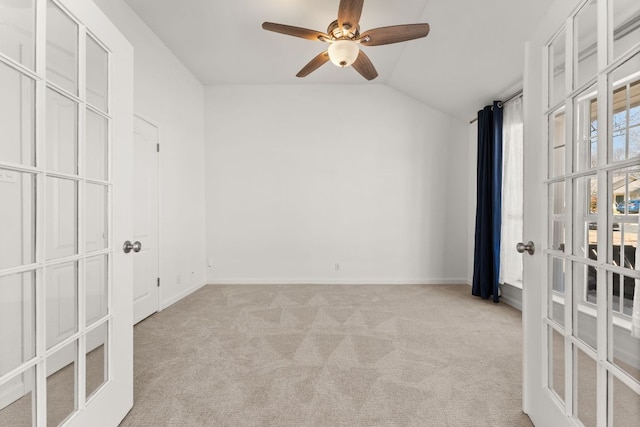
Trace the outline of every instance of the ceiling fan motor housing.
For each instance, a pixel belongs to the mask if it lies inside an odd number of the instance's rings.
[[[327,27],[327,34],[330,35],[333,40],[339,40],[343,39],[352,40],[358,39],[360,35],[360,28],[358,24],[356,27],[354,32],[352,27],[344,26],[341,29],[336,19]]]

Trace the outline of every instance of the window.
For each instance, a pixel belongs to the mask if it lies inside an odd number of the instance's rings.
[[[504,103],[503,114],[503,186],[502,207],[500,280],[501,285],[505,283],[522,288],[522,255],[513,250],[517,243],[522,241],[523,225],[523,128],[522,97],[518,96]]]

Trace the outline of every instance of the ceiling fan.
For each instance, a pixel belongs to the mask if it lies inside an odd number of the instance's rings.
[[[329,25],[326,33],[298,27],[268,22],[262,24],[263,29],[291,36],[328,43],[328,49],[318,55],[313,59],[298,72],[297,77],[305,77],[330,60],[336,65],[343,68],[352,65],[366,80],[372,80],[377,77],[378,73],[367,55],[360,49],[359,45],[372,46],[391,44],[426,37],[430,29],[429,24],[424,23],[400,25],[377,28],[360,33],[359,22],[363,6],[364,0],[340,0],[338,11],[338,18]]]

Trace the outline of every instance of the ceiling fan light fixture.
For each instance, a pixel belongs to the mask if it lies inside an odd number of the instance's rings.
[[[358,57],[359,53],[359,48],[356,42],[349,40],[337,40],[332,42],[328,49],[329,57],[332,63],[339,67],[347,67],[353,64]]]
[[[361,35],[359,23],[363,7],[364,0],[340,0],[337,19],[330,23],[325,33],[300,27],[269,22],[264,22],[261,27],[266,30],[300,38],[328,43],[328,49],[317,55],[296,74],[297,77],[305,77],[329,61],[341,68],[352,66],[363,77],[368,80],[373,80],[379,75],[364,50],[360,51],[360,45],[368,47],[398,43],[425,37],[429,34],[430,28],[428,23],[409,24],[388,26],[370,29]]]

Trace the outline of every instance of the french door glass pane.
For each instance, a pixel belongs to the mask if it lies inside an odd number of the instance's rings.
[[[86,49],[87,59],[87,102],[102,111],[107,113],[108,105],[108,100],[107,96],[108,90],[108,54],[92,37],[88,36]]]
[[[637,73],[640,68],[640,54],[637,54],[613,71],[609,78],[609,96],[612,107],[610,115],[612,138],[611,159],[617,161],[640,157],[640,78]]]
[[[576,34],[576,42],[574,55],[575,71],[575,83],[574,88],[577,89],[596,75],[597,65],[597,4],[596,0],[590,0],[582,9],[575,19],[574,23],[574,27]]]
[[[597,424],[596,410],[597,406],[597,366],[595,361],[574,345],[574,369],[575,375],[574,400],[576,407],[574,411],[577,417],[585,427],[595,427]]]
[[[30,166],[35,166],[35,82],[12,68],[0,62],[0,112],[0,134],[2,138],[0,145],[0,161],[10,162]],[[0,6],[0,17],[4,9]],[[3,25],[0,18],[0,30]]]
[[[47,177],[47,197],[45,214],[48,220],[47,235],[47,243],[46,258],[50,260],[78,254],[78,221],[77,217],[78,197],[78,182],[71,180]]]
[[[611,305],[613,312],[630,316],[632,315],[633,307],[633,300],[636,278],[622,274],[613,273],[612,286],[612,290]]]
[[[548,330],[548,354],[549,358],[548,363],[548,380],[549,388],[557,394],[559,398],[563,401],[565,400],[565,362],[564,337],[549,325]]]
[[[593,168],[597,166],[598,127],[597,118],[597,93],[595,85],[588,88],[574,99],[574,107],[575,111],[574,122],[574,169],[577,171],[582,171]]]
[[[86,318],[87,326],[106,316],[108,308],[108,258],[106,254],[89,258],[86,261]]]
[[[0,360],[0,376],[1,376],[18,367],[35,356],[35,272],[26,272],[20,274],[16,274],[0,277],[0,300],[2,304],[0,311],[0,337],[2,341],[2,356]]]
[[[35,179],[34,175],[0,168],[0,199],[3,205],[0,209],[0,234],[2,243],[0,247],[0,269],[15,267],[35,263],[35,220],[36,202]]]
[[[70,17],[51,1],[47,1],[47,79],[73,94],[78,95],[78,26]]]
[[[47,391],[47,426],[58,426],[77,409],[77,403],[76,399],[77,393],[77,373],[78,343],[75,341],[47,358],[47,377],[46,381]]]
[[[640,187],[640,166],[632,167],[614,170],[609,173],[609,191],[612,196],[610,221],[613,225],[609,241],[610,254],[608,258],[608,263],[635,271],[636,253],[639,231]]]
[[[0,386],[0,396],[3,396],[3,406],[0,406],[0,426],[25,427],[33,427],[33,422],[32,418],[35,408],[35,376],[36,369],[33,367]]]
[[[614,170],[611,174],[610,184],[610,189],[613,199],[612,201],[613,205],[612,209],[615,214],[621,216],[619,219],[626,220],[621,215],[630,215],[637,214],[639,209],[634,202],[630,204],[630,201],[640,198],[640,165],[633,167],[625,168]],[[626,219],[635,218],[636,217],[630,217]]]
[[[573,251],[574,255],[597,260],[597,223],[598,201],[598,180],[596,175],[585,176],[574,180],[574,199],[573,210],[574,208]]]
[[[565,174],[565,147],[566,149],[565,140],[566,139],[565,132],[566,120],[564,108],[553,113],[549,117],[549,137],[550,145],[549,176],[551,178],[562,176]]]
[[[550,257],[549,260],[550,272],[549,285],[548,293],[549,297],[548,310],[548,317],[554,320],[564,326],[565,298],[566,260],[554,257]]]
[[[85,210],[86,218],[85,222],[86,226],[85,234],[86,238],[86,250],[89,252],[103,249],[107,247],[107,187],[103,185],[87,183],[85,194]]]
[[[633,306],[633,300],[636,278],[622,274],[612,273],[613,277],[611,281],[612,292],[611,301],[611,308],[614,313],[623,314],[628,316],[632,316]]]
[[[640,279],[633,279],[618,275],[618,279],[617,284],[613,274],[610,272],[608,279],[608,297],[612,302],[608,309],[609,341],[609,360],[638,381],[640,381],[640,360],[637,355],[640,355],[640,337],[634,337],[631,333],[631,310],[633,298],[629,301],[628,297],[632,297],[636,284]],[[620,281],[625,282],[630,286],[625,286],[623,291],[620,286]],[[621,305],[620,300],[624,297],[623,304],[630,308],[626,311]],[[627,295],[623,294],[627,291]]]
[[[613,46],[614,60],[640,41],[640,27],[638,24],[638,12],[640,12],[640,3],[636,0],[613,0]]]
[[[566,234],[564,217],[565,207],[565,193],[564,182],[558,182],[549,185],[549,199],[551,215],[550,222],[551,220],[550,229],[551,234],[550,239],[551,249],[562,251],[565,250],[565,241]]]
[[[574,329],[573,334],[595,350],[597,342],[597,268],[576,262],[573,271],[573,309]]]
[[[551,238],[551,249],[562,251],[566,250],[565,249],[565,225],[563,221],[553,221],[551,228],[552,235]]]
[[[86,143],[85,174],[88,179],[108,180],[108,167],[107,163],[108,153],[108,120],[91,110],[87,110],[86,119]]]
[[[637,427],[640,416],[640,396],[612,374],[609,374],[609,380],[612,384],[611,402],[610,406],[612,410],[613,427]]]
[[[566,66],[565,62],[566,42],[566,33],[563,32],[551,45],[549,48],[549,73],[550,77],[549,81],[551,81],[549,97],[550,103],[549,107],[555,106],[563,100],[565,95],[565,80]]]
[[[630,214],[633,215],[630,222],[620,222],[615,230],[612,231],[613,240],[612,243],[612,251],[613,257],[612,261],[614,265],[630,269],[635,271],[635,257],[637,245],[638,231],[638,219],[637,214]]]
[[[35,47],[35,0],[22,0],[20,1],[6,1],[0,2],[0,53],[5,55],[31,69],[34,69]]]
[[[87,351],[86,356],[86,396],[89,397],[101,386],[108,380],[107,360],[108,348],[108,322],[105,322],[87,334],[86,339],[86,347]]]
[[[566,206],[565,199],[565,191],[564,182],[557,182],[550,185],[551,193],[551,212],[555,215],[564,215]]]
[[[47,148],[47,170],[73,174],[77,174],[78,168],[78,136],[77,132],[78,114],[78,106],[76,102],[51,89],[47,89],[47,124],[46,128]]]
[[[78,262],[71,262],[48,267],[46,275],[46,288],[45,292],[46,300],[46,347],[48,349],[74,334],[78,331]]]

